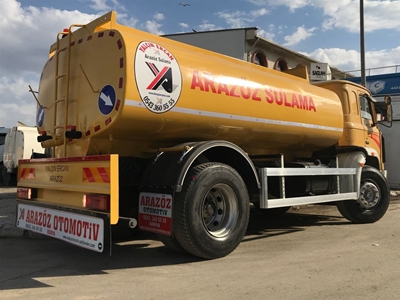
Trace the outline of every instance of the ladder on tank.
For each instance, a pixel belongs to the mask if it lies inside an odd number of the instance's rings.
[[[72,32],[72,28],[77,27],[85,27],[85,25],[74,24],[69,27],[67,33],[66,30],[57,34],[56,48],[54,49],[55,55],[55,79],[54,102],[54,109],[53,128],[54,136],[58,136],[56,135],[57,130],[61,131],[63,136],[61,137],[61,141],[59,145],[63,145],[63,156],[66,157],[67,155],[67,138],[65,137],[65,133],[68,127],[68,120],[69,104],[71,100],[69,96],[70,81],[71,61],[71,47],[76,43],[76,38]],[[64,120],[63,124],[57,124],[58,114],[58,106],[62,103],[64,103],[64,109],[63,107],[64,116]],[[59,70],[62,69],[61,64],[64,61],[60,59],[60,55],[65,51],[66,55],[66,65],[63,73]],[[60,43],[63,38],[67,38],[68,40],[67,45],[61,48],[60,47]],[[65,77],[65,82],[64,87],[59,81]],[[54,145],[53,148],[52,155],[54,158],[55,152]],[[60,93],[63,89],[65,93]],[[62,95],[61,97],[58,95]]]

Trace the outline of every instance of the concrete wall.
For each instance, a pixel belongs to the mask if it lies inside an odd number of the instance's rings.
[[[246,37],[245,39],[246,29],[240,30],[226,30],[220,31],[202,32],[179,34],[164,35],[164,37],[174,40],[219,53],[239,59],[243,60],[245,52],[245,45]]]

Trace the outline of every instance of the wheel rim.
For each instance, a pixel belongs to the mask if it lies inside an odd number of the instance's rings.
[[[370,182],[365,182],[361,185],[360,192],[360,196],[358,200],[358,201],[361,206],[362,207],[366,209],[370,209],[375,206],[376,206],[379,201],[380,197],[380,191],[379,189],[374,183]]]
[[[210,235],[219,238],[224,238],[235,226],[239,216],[238,203],[237,196],[231,187],[225,184],[218,184],[211,188],[204,198],[201,209],[202,209],[202,216],[203,224]]]

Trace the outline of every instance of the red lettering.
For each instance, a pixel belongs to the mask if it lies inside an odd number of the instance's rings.
[[[292,104],[289,102],[287,102],[287,96],[285,92],[283,92],[284,100],[284,102],[285,106],[292,107]]]
[[[47,215],[45,211],[42,216],[42,226],[45,227],[47,226]]]
[[[274,102],[274,98],[272,92],[268,89],[266,87],[265,91],[266,95],[266,101],[271,104]]]
[[[60,216],[58,217],[59,221],[60,231],[63,231],[64,217]]]
[[[156,198],[156,207],[160,207],[160,198]]]
[[[66,217],[64,220],[64,232],[67,233],[68,233],[68,228],[69,230],[68,226],[69,228],[69,219]]]
[[[55,215],[53,219],[54,221],[54,228],[52,229],[57,230],[58,230],[58,217]]]
[[[89,224],[87,221],[83,221],[82,224],[83,224],[83,228],[84,232],[83,237],[86,238],[86,235]]]
[[[296,107],[299,108],[299,106],[296,95],[294,94],[292,94],[292,107]]]
[[[140,205],[145,205],[145,199],[143,195],[140,200]]]
[[[283,94],[283,92],[281,91],[279,91],[279,98],[278,100],[278,96],[275,100],[278,105],[282,105],[284,101]]]
[[[38,224],[36,225],[42,226],[42,212],[39,212],[38,215]]]
[[[166,203],[165,202],[165,198],[162,198],[161,201],[161,207],[164,208],[165,208]]]
[[[241,96],[245,99],[249,99],[251,95],[251,91],[249,87],[247,87],[241,86],[240,89],[241,92]],[[243,90],[246,89],[246,91]]]
[[[298,95],[299,97],[300,108],[303,109],[308,110],[308,107],[307,98],[308,97],[304,96],[304,99],[302,95]]]
[[[216,93],[216,89],[214,85],[214,79],[212,75],[207,73],[205,73],[203,74],[204,80],[204,90],[208,92],[209,92],[209,87],[210,87],[212,92],[215,93]]]
[[[240,95],[235,92],[237,87],[237,85],[233,85],[231,88],[229,95],[233,97],[240,97]]]
[[[36,210],[34,219],[33,224],[38,225],[38,213]]]
[[[217,93],[220,94],[223,92],[227,95],[229,96],[229,92],[228,87],[226,83],[220,83],[219,82],[218,89]]]
[[[92,239],[92,223],[89,223],[89,239]]]
[[[155,207],[155,202],[154,199],[155,201],[154,197],[151,197],[151,202],[150,206]]]
[[[149,206],[150,204],[150,197],[146,196],[146,205]]]
[[[311,96],[309,99],[310,103],[309,101],[309,111],[314,110],[315,113],[316,111],[315,105]]]
[[[139,49],[140,51],[145,52],[146,49],[150,47],[154,47],[154,44],[150,43],[146,43],[142,45]]]
[[[93,240],[96,241],[97,241],[98,237],[99,228],[99,224],[95,224],[94,222],[92,227],[93,233]]]
[[[51,228],[51,214],[47,214],[47,228]]]
[[[204,88],[203,83],[199,74],[197,70],[196,69],[193,73],[191,87],[191,89],[195,89],[197,87],[202,91],[204,91]]]
[[[82,221],[80,220],[77,221],[77,226],[76,235],[80,237],[82,233]]]
[[[167,199],[167,203],[166,207],[167,209],[171,209],[171,200],[173,200],[169,198]]]
[[[77,221],[74,219],[69,219],[69,233],[75,235],[76,233],[76,225]]]
[[[253,92],[252,96],[252,100],[259,101],[261,101],[261,98],[257,96],[258,92],[259,89],[257,87]]]

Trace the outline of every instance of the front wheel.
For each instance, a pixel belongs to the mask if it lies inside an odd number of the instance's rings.
[[[338,202],[337,207],[342,216],[351,221],[358,224],[365,223],[373,223],[381,219],[386,212],[388,208],[390,200],[390,190],[386,180],[378,170],[369,166],[365,166],[362,170],[361,178],[360,195],[359,199],[354,201],[350,200]]]
[[[227,165],[219,163],[203,163],[191,169],[187,174],[182,191],[174,201],[173,224],[174,235],[181,246],[188,252],[199,257],[210,259],[222,257],[227,255],[233,251],[240,243],[248,226],[250,207],[249,202],[249,198],[246,186],[242,178],[234,169]]]

